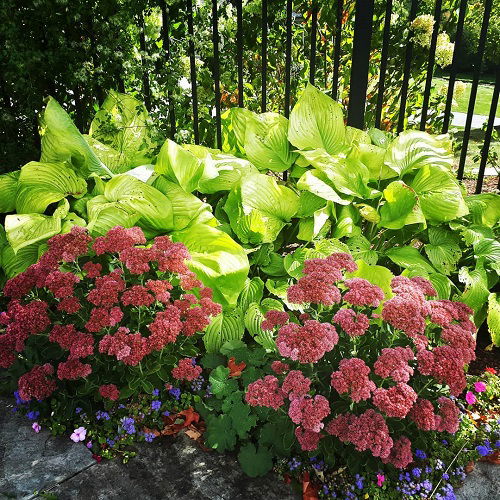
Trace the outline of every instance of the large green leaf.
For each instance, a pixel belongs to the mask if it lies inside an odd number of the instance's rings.
[[[383,148],[375,145],[362,143],[357,146],[356,151],[353,152],[362,163],[368,168],[370,180],[383,180],[392,178],[398,175],[395,171],[385,164],[385,158],[386,150]]]
[[[22,167],[19,178],[17,195],[16,200],[16,209],[17,213],[43,213],[49,204],[57,202],[69,196],[76,198],[80,198],[85,195],[87,188],[86,181],[75,173],[75,171],[67,167],[64,164],[31,162]]]
[[[485,261],[491,264],[500,263],[500,242],[495,239],[489,238],[485,238],[474,244],[474,255],[476,259],[483,257]]]
[[[488,309],[487,322],[493,343],[497,346],[500,346],[500,293],[491,293],[488,297]]]
[[[261,325],[265,318],[266,312],[270,310],[283,310],[283,304],[279,300],[268,298],[263,300],[260,303],[256,302],[251,303],[246,310],[244,320],[245,327],[256,342],[269,351],[276,351],[276,345],[272,331],[262,330]]]
[[[428,260],[423,256],[420,253],[417,248],[409,246],[404,246],[402,247],[394,247],[386,251],[385,255],[397,265],[403,268],[422,268],[428,273],[433,273],[435,270]]]
[[[362,260],[369,265],[373,265],[377,263],[378,259],[378,255],[377,251],[373,250],[370,242],[367,238],[362,235],[358,235],[350,238],[346,241],[350,252],[355,260]]]
[[[474,224],[483,225],[490,227],[494,227],[500,218],[500,195],[493,193],[482,193],[475,195],[467,196],[465,200],[469,208]]]
[[[301,155],[309,161],[311,165],[320,170],[329,178],[333,187],[339,192],[349,196],[355,196],[363,198],[373,198],[378,192],[367,186],[369,178],[369,172],[366,166],[358,159],[354,156],[346,158],[344,154],[332,155],[323,150],[312,150],[310,151],[300,151]]]
[[[417,203],[417,198],[415,192],[411,188],[401,181],[393,181],[384,189],[383,194],[386,201],[380,209],[380,214],[381,218],[379,224],[382,227],[393,229],[400,229],[405,225],[408,218]]]
[[[30,245],[26,246],[15,252],[11,246],[7,244],[1,250],[2,257],[1,258],[2,266],[8,279],[11,278],[21,273],[31,265],[37,262],[39,254],[39,243],[35,243]]]
[[[15,209],[16,197],[18,181],[20,175],[20,171],[15,171],[0,175],[0,213],[13,212]]]
[[[185,191],[190,192],[196,190],[204,170],[202,162],[192,153],[169,139],[167,139],[160,150],[155,167],[155,171],[164,175],[168,179],[179,184]]]
[[[88,228],[91,234],[95,237],[104,235],[112,228],[116,226],[128,227],[133,227],[141,217],[140,213],[128,205],[120,202],[110,202],[102,195],[90,199],[87,203],[87,208]]]
[[[97,156],[76,127],[69,116],[54,98],[49,97],[46,102],[46,107],[40,119],[41,149],[42,147],[41,163],[56,163],[69,162],[83,177],[87,177],[91,172],[110,177],[113,175],[111,171]]]
[[[446,275],[450,275],[454,271],[462,253],[459,244],[459,237],[451,231],[438,227],[431,227],[428,229],[429,243],[424,246],[425,251],[432,265],[440,272]]]
[[[361,232],[361,228],[357,225],[360,219],[360,214],[358,210],[352,205],[342,206],[337,212],[336,223],[333,229],[332,237],[337,238],[341,238],[347,236],[358,236]]]
[[[143,103],[131,96],[111,90],[91,123],[89,135],[91,145],[96,153],[113,172],[120,173],[133,167],[151,162],[152,157],[151,152],[154,147],[150,131],[152,127],[152,122]]]
[[[297,239],[305,241],[312,241],[315,239],[319,239],[326,236],[330,229],[332,224],[330,219],[332,214],[332,202],[328,202],[328,205],[315,211],[312,217],[304,218],[299,221],[299,230],[297,234]]]
[[[469,212],[463,197],[460,187],[452,173],[442,169],[438,166],[426,164],[420,168],[415,177],[409,184],[417,194],[419,198],[419,204],[423,213],[427,220],[433,223],[437,223],[451,220],[465,215]]]
[[[287,138],[288,130],[288,119],[276,113],[269,112],[249,118],[246,125],[244,146],[247,158],[260,170],[269,170],[280,172],[287,170],[293,163],[297,155],[291,152],[289,143]]]
[[[345,129],[342,108],[338,103],[308,83],[293,109],[290,116],[288,139],[295,147],[302,150],[317,149],[322,149],[331,154],[338,152],[345,143]]]
[[[192,223],[207,223],[212,220],[215,221],[211,211],[211,206],[203,202],[198,198],[192,194],[185,191],[182,187],[175,183],[166,179],[162,174],[153,181],[152,185],[166,196],[170,200],[172,207],[174,220],[173,224],[175,230],[179,230],[183,229]]]
[[[311,193],[318,197],[343,205],[347,205],[351,202],[349,198],[345,199],[340,196],[334,188],[333,182],[328,178],[327,174],[322,171],[317,169],[307,170],[297,182],[297,188]]]
[[[450,170],[453,164],[453,155],[451,149],[451,142],[447,136],[439,136],[435,137],[425,132],[410,130],[402,132],[388,147],[385,157],[385,164],[397,172],[402,176],[414,169],[420,168],[426,165],[433,165],[440,169]]]
[[[225,154],[207,154],[203,160],[203,173],[199,183],[198,190],[203,193],[209,194],[221,191],[230,191],[235,185],[239,183],[241,178],[250,174],[257,174],[258,171],[248,160]]]
[[[243,288],[238,299],[238,303],[240,308],[244,311],[246,311],[252,302],[260,302],[263,296],[264,284],[261,278],[255,277],[251,279],[247,278]]]
[[[141,216],[138,222],[141,228],[151,231],[169,231],[174,229],[174,221],[172,205],[171,201],[161,192],[157,189],[133,177],[126,174],[119,174],[106,183],[104,196],[110,202],[117,202],[131,212],[139,213]]]
[[[226,311],[211,319],[211,323],[207,327],[203,336],[203,340],[207,353],[214,353],[218,352],[224,343],[231,340],[241,340],[244,334],[245,329],[242,310],[239,307],[231,310]]]
[[[481,324],[484,319],[484,310],[489,295],[488,280],[487,274],[481,261],[477,262],[475,270],[471,270],[464,266],[459,271],[459,281],[465,284],[465,288],[459,300],[463,302],[473,309],[475,314],[474,317],[476,325]]]
[[[238,455],[238,459],[243,470],[248,476],[253,477],[263,476],[273,468],[273,456],[267,447],[261,445],[258,449],[251,443],[247,443],[246,445],[241,447]]]
[[[290,189],[277,183],[275,178],[261,174],[245,176],[238,187],[233,188],[229,195],[224,207],[230,221],[232,229],[242,242],[260,243],[273,242],[281,230],[297,212],[299,205],[299,197]]]
[[[7,215],[5,219],[5,229],[8,241],[16,254],[19,250],[32,244],[44,241],[57,234],[61,231],[61,221],[62,217],[58,216],[48,216],[34,213],[36,214],[23,214]]]
[[[212,288],[214,292],[214,300],[224,305],[235,305],[239,295],[244,286],[248,274],[249,266],[248,259],[244,249],[227,234],[217,229],[204,224],[195,224],[183,230],[172,233],[173,241],[179,241],[185,244],[191,255],[191,260],[187,262],[190,268],[206,286]]]

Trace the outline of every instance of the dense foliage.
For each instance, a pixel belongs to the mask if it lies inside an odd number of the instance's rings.
[[[475,358],[475,331],[487,319],[494,343],[500,343],[500,301],[492,289],[498,281],[500,200],[498,194],[467,196],[451,171],[450,138],[409,130],[396,137],[376,129],[364,131],[345,126],[342,106],[311,85],[306,86],[288,119],[274,112],[259,114],[237,107],[225,113],[222,149],[158,140],[149,114],[141,103],[129,95],[111,92],[93,118],[88,134],[82,135],[61,106],[50,97],[40,118],[41,158],[0,177],[0,210],[6,214],[0,239],[3,286],[0,320],[0,365],[5,369],[1,383],[12,388],[25,411],[55,432],[74,429],[70,439],[83,441],[99,455],[112,456],[138,435],[145,440],[205,421],[204,444],[219,451],[237,450],[240,463],[248,475],[257,476],[271,470],[275,457],[318,456],[330,467],[342,460],[352,473],[385,471],[392,479],[415,460],[415,449],[429,449],[436,440],[451,439],[460,428],[460,399],[467,384],[466,367]]]
[[[36,116],[43,108],[43,99],[50,94],[68,111],[80,130],[87,130],[94,112],[110,89],[129,93],[140,98],[154,118],[158,135],[189,143],[193,136],[186,2],[179,0],[86,0],[75,3],[64,0],[5,0],[0,7],[0,40],[4,49],[0,55],[2,74],[0,78],[0,122],[1,172],[14,170],[34,157],[39,147]],[[412,27],[408,21],[410,1],[393,1],[388,69],[382,118],[387,129],[392,131],[397,123],[404,56],[409,34],[413,36],[414,44],[407,112],[410,126],[418,121],[433,21],[434,1],[418,2],[418,18]],[[206,145],[215,144],[215,131],[211,121],[214,105],[213,78],[214,64],[211,27],[211,1],[194,2],[194,43],[197,73],[197,100],[199,104],[201,142]],[[254,111],[260,110],[262,81],[261,32],[261,0],[243,1],[244,105]],[[268,2],[268,43],[267,110],[282,112],[284,107],[285,41],[285,10],[283,2]],[[219,1],[222,108],[234,106],[238,103],[236,55],[236,10],[234,2]],[[292,99],[309,79],[311,1],[302,0],[293,2]],[[334,92],[332,81],[336,9],[331,2],[320,0],[315,2],[319,10],[315,82],[326,92]],[[373,127],[378,88],[385,7],[385,0],[377,0],[375,4],[374,29],[370,60],[367,123]],[[349,88],[354,20],[354,0],[343,2],[338,97],[346,105]],[[458,14],[459,0],[443,1],[437,57],[438,68],[447,67],[450,61]],[[470,3],[466,19],[464,53],[460,60],[470,69],[475,60],[482,14],[482,2]],[[498,16],[492,15],[484,58],[492,68],[498,60],[495,50],[498,45]],[[440,126],[445,95],[433,89],[428,124],[434,132]]]

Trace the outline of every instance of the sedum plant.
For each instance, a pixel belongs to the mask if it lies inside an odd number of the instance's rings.
[[[254,439],[240,450],[242,465],[257,475],[256,466],[246,462],[249,454],[264,468],[269,453],[287,456],[299,449],[322,457],[331,466],[339,459],[347,462],[351,474],[366,468],[377,472],[385,463],[401,469],[413,462],[413,450],[457,431],[459,427],[459,410],[454,400],[466,387],[465,368],[475,357],[475,326],[471,319],[472,310],[463,303],[435,298],[438,293],[426,278],[399,276],[392,278],[388,292],[364,279],[354,276],[359,267],[348,253],[335,253],[326,258],[305,260],[304,275],[287,289],[287,302],[300,306],[300,311],[269,309],[261,326],[275,345],[266,364],[240,343],[232,341],[223,346],[222,353],[233,357],[233,363],[249,363],[249,371],[241,373],[245,401],[252,409],[246,408],[240,419],[233,419],[232,414],[241,404],[242,391],[228,369],[220,365],[209,375],[217,401],[204,405],[221,414],[207,418],[208,443],[221,450],[234,448],[237,434],[247,439],[251,432]],[[263,416],[266,422],[259,434],[257,423]]]
[[[179,359],[197,356],[199,334],[221,310],[221,306],[212,301],[212,290],[205,287],[187,267],[185,262],[190,256],[184,244],[172,242],[167,236],[158,236],[149,246],[141,229],[137,227],[129,229],[117,227],[94,239],[84,228],[75,225],[69,233],[53,236],[48,243],[48,250],[38,262],[6,283],[2,294],[8,299],[5,311],[0,314],[0,364],[18,384],[19,395],[22,400],[59,401],[59,410],[69,417],[76,407],[90,408],[104,399],[123,399],[141,392],[151,393],[155,387],[186,373],[185,359],[174,368]]]

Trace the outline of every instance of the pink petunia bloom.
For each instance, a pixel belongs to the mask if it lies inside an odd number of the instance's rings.
[[[84,427],[78,427],[78,428],[74,430],[70,437],[71,440],[76,443],[85,440],[87,431]]]
[[[35,433],[39,433],[41,430],[41,426],[37,423],[39,422],[34,422],[32,425],[32,429],[33,429]]]
[[[483,382],[479,381],[479,382],[474,383],[474,385],[476,392],[480,393],[486,391],[487,385]]]
[[[476,402],[476,398],[474,394],[470,391],[468,391],[465,396],[465,400],[466,400],[468,404],[472,405]]]
[[[381,474],[377,474],[377,486],[381,488],[385,480],[385,476]]]

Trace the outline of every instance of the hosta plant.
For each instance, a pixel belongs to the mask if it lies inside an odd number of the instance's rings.
[[[332,464],[341,456],[353,472],[361,468],[376,470],[387,464],[402,469],[413,461],[413,449],[424,447],[440,435],[455,434],[459,425],[459,410],[454,400],[466,387],[465,368],[475,357],[475,326],[471,319],[472,310],[463,303],[436,299],[436,290],[426,278],[398,276],[393,278],[388,292],[362,278],[355,277],[358,266],[348,253],[336,253],[326,258],[306,260],[303,276],[287,289],[287,303],[298,305],[299,311],[269,310],[261,326],[276,343],[266,366],[245,375],[247,382],[260,373],[255,380],[246,385],[245,400],[258,414],[245,410],[245,420],[232,421],[230,416],[235,404],[242,404],[231,399],[238,386],[229,378],[229,371],[219,366],[210,376],[224,400],[218,408],[222,415],[208,419],[208,431],[216,445],[224,439],[225,449],[232,445],[226,441],[243,427],[246,434],[253,427],[262,411],[267,419],[266,430],[254,436],[259,445],[244,452],[266,456],[270,448],[276,453],[288,454],[294,449],[313,452]],[[236,346],[232,354],[235,363],[248,362],[248,355]]]
[[[175,366],[182,357],[188,359],[192,370],[198,368],[191,364],[191,358],[198,354],[199,333],[210,323],[211,316],[220,313],[222,307],[212,301],[212,291],[204,286],[186,266],[189,254],[183,243],[174,243],[166,236],[157,237],[148,246],[142,230],[136,227],[129,229],[116,227],[94,240],[84,228],[75,226],[69,233],[52,237],[48,243],[48,249],[38,262],[6,283],[2,295],[8,299],[5,311],[0,314],[0,364],[17,383],[21,400],[56,400],[63,403],[58,410],[69,418],[77,407],[89,408],[102,404],[103,399],[114,400],[143,392],[151,393],[154,387],[160,387],[167,381],[180,377],[184,361]]]

